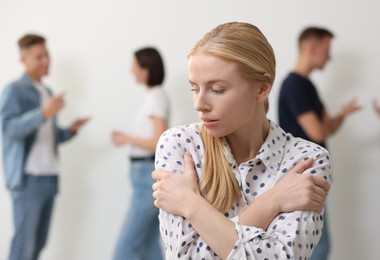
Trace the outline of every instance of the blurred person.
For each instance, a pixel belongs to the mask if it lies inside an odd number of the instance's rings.
[[[160,230],[166,246],[166,259],[308,259],[318,241],[323,224],[321,216],[329,186],[331,171],[328,152],[318,145],[286,133],[267,117],[269,96],[275,77],[275,57],[272,47],[257,26],[246,23],[232,22],[219,25],[208,32],[193,46],[188,55],[188,66],[189,88],[192,92],[194,106],[202,122],[170,128],[162,135],[156,148],[156,170],[151,174],[156,181],[153,185],[155,205],[160,208]]]
[[[0,107],[3,153],[3,163],[6,185],[11,194],[13,209],[14,233],[8,260],[34,260],[38,258],[47,241],[51,217],[55,199],[58,189],[59,170],[58,145],[72,138],[83,125],[87,122],[88,118],[75,120],[69,128],[60,128],[57,124],[57,116],[64,107],[64,93],[53,95],[51,90],[41,81],[49,72],[50,59],[45,38],[39,35],[27,34],[19,39],[20,58],[26,72],[17,80],[6,86],[1,96]]]
[[[160,136],[168,127],[169,109],[168,99],[163,89],[162,84],[164,80],[164,66],[162,58],[157,49],[150,47],[137,50],[134,54],[132,62],[132,73],[138,83],[144,86],[145,90],[145,95],[138,110],[134,111],[136,118],[134,124],[134,130],[130,133],[125,133],[118,131],[112,132],[112,139],[115,145],[119,146],[128,144],[131,145],[130,158],[131,165],[130,172],[130,178],[133,188],[132,200],[129,208],[122,228],[119,237],[114,254],[114,260],[136,260],[141,259],[154,260],[158,260],[162,259],[162,252],[160,243],[158,214],[158,210],[153,204],[153,199],[151,195],[151,187],[154,181],[151,177],[151,173],[154,168],[154,155],[157,142]]]
[[[298,57],[292,71],[288,75],[282,83],[280,91],[278,111],[279,115],[279,124],[285,131],[291,133],[293,136],[300,137],[318,144],[326,148],[326,144],[327,138],[336,132],[341,126],[345,118],[349,115],[359,110],[360,106],[357,102],[355,98],[344,104],[336,116],[331,116],[327,111],[324,104],[320,98],[317,90],[314,84],[309,77],[312,72],[318,69],[323,69],[325,65],[330,59],[330,50],[331,42],[334,36],[332,32],[324,28],[312,27],[308,27],[303,30],[299,36],[298,42],[299,52]],[[311,257],[312,260],[321,260],[328,259],[328,255],[330,251],[330,243],[327,211],[325,208],[324,215],[324,227],[321,238]]]
[[[380,120],[380,106],[377,101],[378,100],[373,99],[372,101],[372,105],[375,112],[379,118]]]

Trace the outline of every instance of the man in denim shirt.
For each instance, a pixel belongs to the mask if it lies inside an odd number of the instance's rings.
[[[17,80],[6,86],[1,97],[0,104],[4,170],[6,185],[11,194],[13,206],[14,236],[12,240],[9,256],[10,260],[22,260],[37,259],[46,242],[54,200],[57,191],[59,167],[58,160],[58,144],[72,138],[79,129],[87,122],[88,118],[78,119],[68,128],[64,129],[57,127],[56,117],[64,106],[64,93],[54,96],[49,88],[42,83],[42,78],[48,74],[50,59],[45,43],[45,39],[39,35],[27,34],[18,41],[20,52],[21,60],[25,68],[25,73]]]

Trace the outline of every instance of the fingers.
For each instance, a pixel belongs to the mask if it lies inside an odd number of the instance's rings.
[[[316,211],[320,213],[323,209],[327,198],[327,194],[330,188],[330,184],[323,178],[319,176],[315,176],[311,175],[309,176],[312,177],[313,184],[314,186],[310,190],[310,205],[310,210]]]
[[[330,185],[327,181],[327,180],[320,176],[312,175],[310,176],[313,178],[313,182],[314,184],[322,189],[323,189],[323,190],[326,195],[330,189]]]
[[[317,202],[323,205],[326,199],[327,195],[324,189],[320,187],[315,187],[315,188],[311,194],[310,200]]]
[[[154,170],[152,173],[152,178],[157,181],[160,181],[162,179],[162,175],[161,171],[157,170]]]
[[[313,201],[312,203],[311,201],[310,207],[311,208],[307,210],[310,210],[315,211],[319,213],[321,213],[323,211],[324,207],[324,200],[323,203],[317,202],[318,201]]]
[[[51,101],[54,103],[63,105],[64,103],[64,97],[66,93],[64,92],[63,92],[59,94],[51,97]]]
[[[295,210],[310,210],[320,212],[323,208],[325,204],[326,198],[326,194],[323,189],[312,185],[313,186],[305,187],[300,188],[305,190],[299,194],[303,194],[302,196],[298,196],[293,200],[297,201],[298,205]]]
[[[190,153],[188,152],[186,152],[184,156],[184,172],[186,173],[195,171],[194,170],[194,166],[195,168],[194,162]]]
[[[303,173],[303,172],[311,167],[314,161],[314,159],[313,158],[309,158],[306,160],[304,160],[296,164],[296,166],[289,172],[298,173]]]
[[[64,107],[64,98],[63,100],[64,94],[60,94],[60,95],[53,96],[50,100],[49,103],[52,108],[52,110],[54,110],[58,111]]]
[[[87,122],[91,120],[92,118],[92,116],[86,116],[88,117],[82,118],[82,122],[86,123]]]
[[[63,99],[65,97],[66,93],[67,92],[63,91],[62,92],[54,96],[53,97],[53,98],[58,99]]]
[[[359,110],[362,108],[360,104],[358,102],[356,97],[354,98],[348,102],[343,106],[343,116]]]

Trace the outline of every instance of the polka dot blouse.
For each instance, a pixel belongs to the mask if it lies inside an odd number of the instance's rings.
[[[330,164],[329,154],[325,149],[315,144],[286,133],[271,121],[269,134],[260,149],[256,157],[238,165],[234,159],[228,144],[225,139],[225,154],[241,189],[242,201],[232,206],[224,215],[235,223],[238,240],[227,258],[236,260],[249,259],[293,259],[300,260],[309,258],[320,237],[323,226],[322,215],[311,211],[298,211],[280,214],[274,219],[266,230],[252,226],[244,226],[239,223],[238,214],[259,196],[275,185],[280,179],[285,174],[298,162],[306,158],[313,157],[315,161],[312,167],[305,172],[322,176],[330,182],[332,174]],[[199,177],[204,159],[204,149],[200,135],[200,124],[191,124],[191,125],[172,128],[166,131],[160,138],[156,152],[156,169],[161,169],[175,173],[183,172],[184,161],[183,156],[186,151],[191,152]],[[198,234],[189,222],[182,217],[173,215],[160,209],[159,219],[160,223],[160,231],[166,247],[166,259],[220,259]]]

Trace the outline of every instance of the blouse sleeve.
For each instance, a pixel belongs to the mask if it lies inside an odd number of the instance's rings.
[[[187,259],[201,259],[204,257],[207,259],[219,259],[209,246],[203,240],[189,222],[185,218],[171,214],[161,209],[159,214],[160,226],[160,231],[166,247],[166,259],[182,258]],[[201,167],[201,163],[203,156],[201,152],[201,139],[197,130],[186,127],[172,128],[163,133],[159,140],[156,151],[156,169],[160,169],[168,171],[174,174],[182,174],[184,165],[183,157],[186,152],[190,152],[194,161],[196,170],[199,177]]]
[[[272,221],[267,230],[263,230],[248,226],[241,225],[237,216],[233,220],[235,223],[237,233],[239,238],[234,248],[230,253],[227,259],[309,259],[313,250],[319,241],[323,227],[323,213],[319,213],[312,211],[295,211],[288,213],[283,213],[279,215]],[[316,153],[316,159],[312,167],[305,172],[305,174],[316,174],[323,177],[331,183],[331,169],[329,156],[326,150]],[[282,168],[284,174],[289,170],[285,168]]]
[[[235,223],[236,231],[238,235],[238,239],[234,247],[229,254],[228,259],[240,260],[243,259],[302,259],[309,258],[321,235],[321,231],[323,227],[322,214],[311,211],[297,211],[289,213],[283,213],[277,216],[269,226],[267,230],[255,227],[240,225],[238,217],[228,218]],[[173,259],[179,258],[187,259],[220,259],[199,235],[193,227],[191,223],[181,216],[175,216],[161,209],[159,214],[160,226],[160,231],[166,247],[166,259]],[[175,174],[181,174],[183,170],[183,156],[185,152],[190,152],[195,163],[197,172],[199,177],[203,155],[201,151],[201,139],[197,131],[190,131],[189,128],[173,128],[166,131],[160,138],[156,151],[156,169],[161,169],[172,172]],[[305,173],[312,174],[316,174],[324,177],[330,182],[330,164],[327,151],[324,150],[314,154],[314,157],[318,157],[313,166]],[[279,170],[284,174],[289,170],[283,168]],[[287,167],[291,169],[293,165]]]

